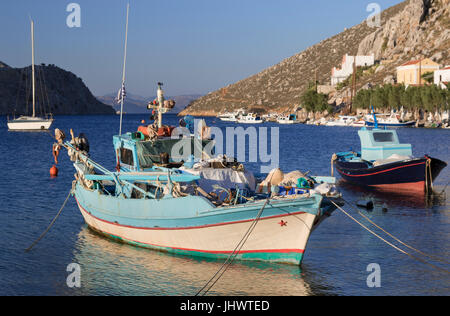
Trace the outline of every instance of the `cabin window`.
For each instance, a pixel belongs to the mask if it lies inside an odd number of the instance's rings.
[[[132,150],[124,148],[121,148],[120,151],[120,158],[121,162],[125,164],[130,166],[134,166],[134,163],[133,154]]]
[[[374,140],[377,142],[393,142],[393,134],[391,133],[386,133],[374,132],[373,135]]]

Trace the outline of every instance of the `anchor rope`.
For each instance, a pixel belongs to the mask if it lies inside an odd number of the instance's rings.
[[[376,227],[395,240],[406,247],[422,255],[436,260],[446,264],[450,264],[450,262],[438,256],[428,254],[402,241],[378,225],[367,216],[358,210],[356,210],[360,216],[364,218],[370,223]],[[353,208],[354,209],[355,209],[352,205],[343,199],[346,203],[351,205],[349,206]]]
[[[205,284],[196,294],[195,296],[203,295],[202,296],[206,295],[222,276],[233,262],[236,257],[253,231],[261,216],[267,204],[269,203],[270,199],[266,199],[264,204],[259,211],[257,215],[248,229],[233,251],[222,265],[217,271]]]
[[[29,252],[41,239],[45,236],[54,224],[62,212],[68,201],[72,192],[72,188],[71,188],[65,200],[60,209],[47,228],[29,247],[25,250],[25,252]]]
[[[444,186],[443,190],[439,193],[436,194],[438,195],[443,195],[445,192],[447,188],[450,183],[450,182],[449,180],[445,186]]]
[[[369,228],[360,222],[348,213],[338,205],[332,201],[330,200],[331,203],[335,205],[335,207],[348,217],[366,230],[370,233],[378,238],[393,248],[402,253],[408,256],[413,259],[430,266],[437,270],[450,274],[450,271],[442,268],[431,263],[425,260],[415,256],[391,243],[377,234]]]

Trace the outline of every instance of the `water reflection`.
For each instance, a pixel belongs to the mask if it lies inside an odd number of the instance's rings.
[[[78,239],[74,248],[73,261],[80,264],[82,273],[81,281],[82,287],[74,294],[83,295],[194,295],[222,265],[224,261],[206,260],[169,254],[135,247],[113,241],[102,236],[84,226],[78,235]],[[235,261],[209,293],[209,295],[254,295],[258,296],[287,295],[303,296],[318,295],[324,295],[330,292],[329,288],[305,281],[315,279],[315,275],[295,265],[273,264],[261,262],[251,262]]]
[[[413,191],[399,190],[393,190],[365,187],[354,185],[345,181],[341,180],[338,183],[340,189],[344,192],[344,196],[355,195],[362,200],[372,200],[374,204],[381,207],[385,205],[389,208],[421,209],[429,209],[435,206],[444,206],[446,202],[446,191],[442,192],[443,188],[435,186],[433,194],[422,194]]]

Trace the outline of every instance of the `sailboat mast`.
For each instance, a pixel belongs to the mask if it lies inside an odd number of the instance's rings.
[[[125,37],[124,57],[123,68],[122,85],[121,90],[122,88],[121,95],[121,105],[120,118],[120,122],[119,135],[121,135],[122,129],[123,109],[124,98],[123,93],[125,81],[126,62],[127,54],[127,43],[128,29],[129,9],[129,2],[127,5],[126,30]]]
[[[32,92],[33,104],[33,108],[32,117],[35,117],[36,113],[35,112],[35,66],[34,47],[34,23],[32,19],[31,21],[31,34],[32,54]]]

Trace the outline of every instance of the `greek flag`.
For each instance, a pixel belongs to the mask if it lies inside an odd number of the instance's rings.
[[[118,94],[116,100],[117,103],[121,103],[124,98],[126,97],[126,93],[125,86],[123,83],[121,89],[119,89]]]

